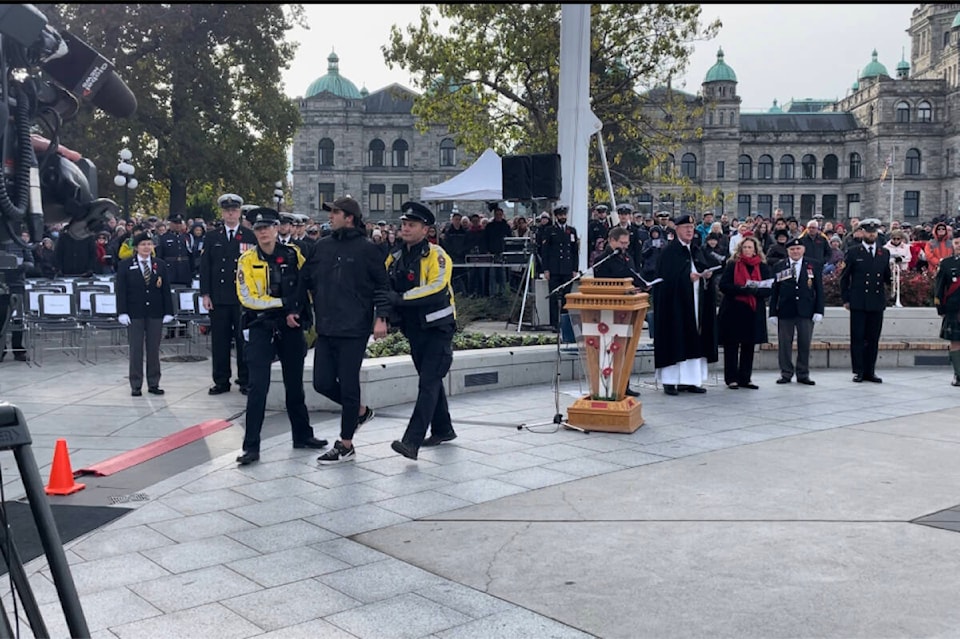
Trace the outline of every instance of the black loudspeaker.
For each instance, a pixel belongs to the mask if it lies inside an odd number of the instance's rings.
[[[528,200],[532,198],[532,165],[531,156],[525,155],[517,155],[515,156],[503,156],[501,160],[502,164],[502,195],[504,200]]]
[[[532,171],[531,194],[535,198],[559,199],[561,191],[561,159],[559,154],[535,154],[531,156]]]

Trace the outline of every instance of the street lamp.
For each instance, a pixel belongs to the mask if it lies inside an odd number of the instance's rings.
[[[282,203],[284,199],[283,183],[281,181],[277,181],[275,184],[274,196],[277,204],[277,209],[279,213]]]
[[[137,179],[133,177],[135,169],[131,162],[132,154],[130,150],[126,149],[122,149],[119,153],[120,162],[117,167],[118,173],[114,179],[114,183],[117,187],[124,188],[124,198],[123,217],[129,219],[129,192],[137,188],[138,184]]]

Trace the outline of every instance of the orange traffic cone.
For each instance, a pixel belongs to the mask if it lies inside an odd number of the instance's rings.
[[[75,483],[65,439],[58,439],[56,443],[51,472],[49,482],[45,489],[46,495],[69,495],[85,488],[85,484]]]

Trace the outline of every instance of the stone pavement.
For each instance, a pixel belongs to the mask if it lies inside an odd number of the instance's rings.
[[[713,383],[705,395],[664,396],[646,375],[638,381],[646,424],[633,434],[585,433],[554,428],[555,396],[550,385],[456,396],[450,402],[459,438],[408,461],[388,446],[401,434],[412,405],[378,407],[378,416],[358,433],[357,461],[329,468],[315,465],[316,452],[291,449],[285,415],[271,412],[261,463],[239,469],[234,462],[243,420],[213,445],[200,441],[191,457],[159,459],[146,477],[135,467],[118,478],[84,478],[89,488],[55,503],[101,503],[111,493],[140,492],[145,500],[123,504],[137,510],[65,546],[93,637],[477,637],[952,637],[960,626],[956,597],[960,581],[960,512],[946,510],[960,503],[960,390],[951,387],[946,367],[882,370],[885,384],[853,384],[847,371],[814,370],[817,386],[775,385],[776,372],[757,372],[758,391],[728,389]],[[164,365],[165,397],[130,398],[121,362],[36,368],[0,364],[0,397],[19,404],[27,416],[38,462],[49,459],[56,436],[67,436],[74,468],[203,420],[233,416],[244,407],[239,393],[208,397],[209,362]],[[26,566],[52,636],[67,634],[49,571],[41,558]],[[331,440],[337,435],[334,414],[314,414],[317,435]],[[559,396],[561,411],[580,393],[579,384],[566,383]],[[16,493],[6,453],[2,461],[9,498]],[[939,512],[924,526],[912,521]]]

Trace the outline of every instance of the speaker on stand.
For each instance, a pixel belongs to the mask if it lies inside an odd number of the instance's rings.
[[[503,156],[501,160],[502,182],[502,196],[504,200],[532,200],[532,163],[531,156],[525,155]]]
[[[543,198],[553,200],[559,199],[562,188],[561,179],[561,158],[559,154],[553,153],[546,154],[535,154],[531,156],[532,179],[531,184],[531,193],[533,198]]]

